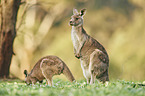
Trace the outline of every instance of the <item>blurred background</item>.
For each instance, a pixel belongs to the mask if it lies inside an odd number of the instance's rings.
[[[77,80],[84,79],[84,78],[80,64],[80,60],[76,59],[73,53],[73,47],[71,39],[71,26],[68,24],[71,16],[73,8],[77,8],[79,10],[83,8],[87,9],[86,15],[84,17],[84,28],[87,32],[90,35],[99,41],[106,49],[109,55],[110,59],[110,65],[109,70],[110,80],[121,79],[126,80],[141,81],[145,80],[145,8],[144,3],[145,5],[145,0],[27,0],[26,3],[22,4],[19,10],[17,24],[17,35],[14,42],[14,50],[15,54],[12,59],[12,63],[10,69],[10,73],[11,77],[16,77],[24,80],[24,76],[23,72],[25,68],[30,72],[33,67],[38,60],[44,56],[51,55],[55,55],[61,58],[65,62],[72,72],[74,76]],[[60,78],[66,80],[66,78],[62,75],[58,76],[53,77],[55,78]]]

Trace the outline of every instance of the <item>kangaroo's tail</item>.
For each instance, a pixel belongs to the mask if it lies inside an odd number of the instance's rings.
[[[71,72],[65,63],[64,64],[64,68],[62,73],[66,76],[69,81],[71,82],[75,81],[75,79]]]

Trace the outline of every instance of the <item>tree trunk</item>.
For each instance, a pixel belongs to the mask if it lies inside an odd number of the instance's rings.
[[[0,34],[1,38],[0,43],[0,78],[7,78],[9,76],[9,72],[11,61],[11,60],[13,53],[13,45],[14,39],[16,35],[16,28],[15,28],[16,26],[17,14],[21,0],[1,0],[1,15],[0,19],[1,17]]]

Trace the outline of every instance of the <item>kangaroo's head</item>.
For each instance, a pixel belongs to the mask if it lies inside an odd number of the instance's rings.
[[[33,78],[28,74],[27,70],[24,70],[25,78],[26,85],[27,84],[29,84],[27,85],[32,84],[31,78]]]
[[[86,9],[81,9],[79,14],[78,10],[77,12],[77,9],[73,9],[73,16],[72,14],[71,19],[69,23],[71,26],[82,26],[83,24],[83,16],[85,15]]]

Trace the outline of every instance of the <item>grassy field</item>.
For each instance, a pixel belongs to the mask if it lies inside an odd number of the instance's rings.
[[[33,86],[31,85],[27,86],[24,82],[16,81],[18,80],[12,81],[0,81],[0,96],[37,96],[145,96],[145,86],[141,86],[142,82],[136,82],[120,80],[112,81],[111,81],[107,84],[109,85],[96,82],[95,84],[91,85],[85,84],[87,83],[83,80],[72,83],[71,83],[68,81],[64,81],[60,79],[56,79],[52,82],[54,82],[54,86],[53,87],[47,86],[44,84],[46,83],[45,80],[43,84],[37,84]]]

